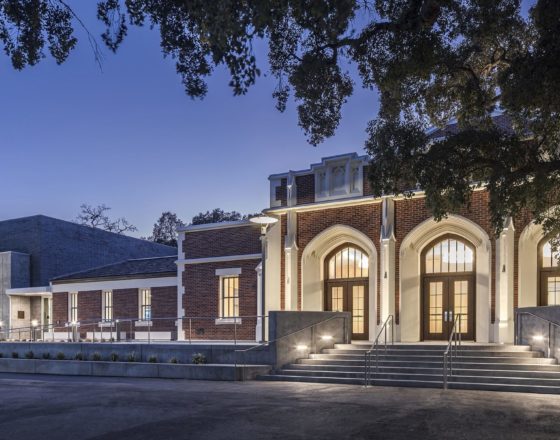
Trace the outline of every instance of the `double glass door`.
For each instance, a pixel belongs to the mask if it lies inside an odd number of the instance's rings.
[[[351,312],[352,316],[352,339],[361,340],[368,340],[368,283],[365,279],[364,281],[330,281],[326,283],[326,299],[325,310],[332,311],[347,312]]]
[[[460,321],[458,321],[456,330],[464,340],[474,340],[474,277],[470,275],[455,275],[451,276],[424,276],[423,295],[423,340],[447,340],[450,336],[456,315],[461,315]]]

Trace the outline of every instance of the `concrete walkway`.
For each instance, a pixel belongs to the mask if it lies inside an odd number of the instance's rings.
[[[170,439],[375,439],[524,439],[560,439],[560,396],[468,391],[372,387],[367,389],[358,386],[254,382],[238,383],[173,380],[65,377],[3,374],[0,378],[1,409],[0,414],[0,439],[20,440],[29,439]]]

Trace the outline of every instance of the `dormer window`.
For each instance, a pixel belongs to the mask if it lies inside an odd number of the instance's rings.
[[[346,156],[339,156],[323,159],[322,164],[312,165],[312,170],[315,174],[315,201],[318,202],[330,200],[361,196],[363,193],[363,167],[365,163],[364,159],[354,154]]]

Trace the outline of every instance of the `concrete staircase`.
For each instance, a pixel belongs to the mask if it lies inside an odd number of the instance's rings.
[[[454,359],[453,375],[449,377],[448,388],[544,393],[560,394],[560,367],[556,359],[546,359],[541,351],[532,351],[529,346],[522,346],[464,343],[459,350],[458,357]],[[443,354],[446,348],[445,344],[396,344],[379,350],[379,370],[376,375],[372,356],[371,383],[374,385],[443,388]],[[258,376],[263,380],[351,384],[364,385],[364,354],[371,346],[371,342],[355,342],[351,344],[336,344],[334,349],[325,349],[321,354],[312,354],[267,375]]]

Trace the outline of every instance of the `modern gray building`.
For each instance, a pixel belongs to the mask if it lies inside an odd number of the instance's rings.
[[[0,221],[0,318],[2,327],[22,327],[29,326],[32,320],[37,320],[40,325],[50,324],[52,315],[52,296],[49,281],[55,277],[129,259],[177,255],[175,248],[82,225],[41,215]]]

